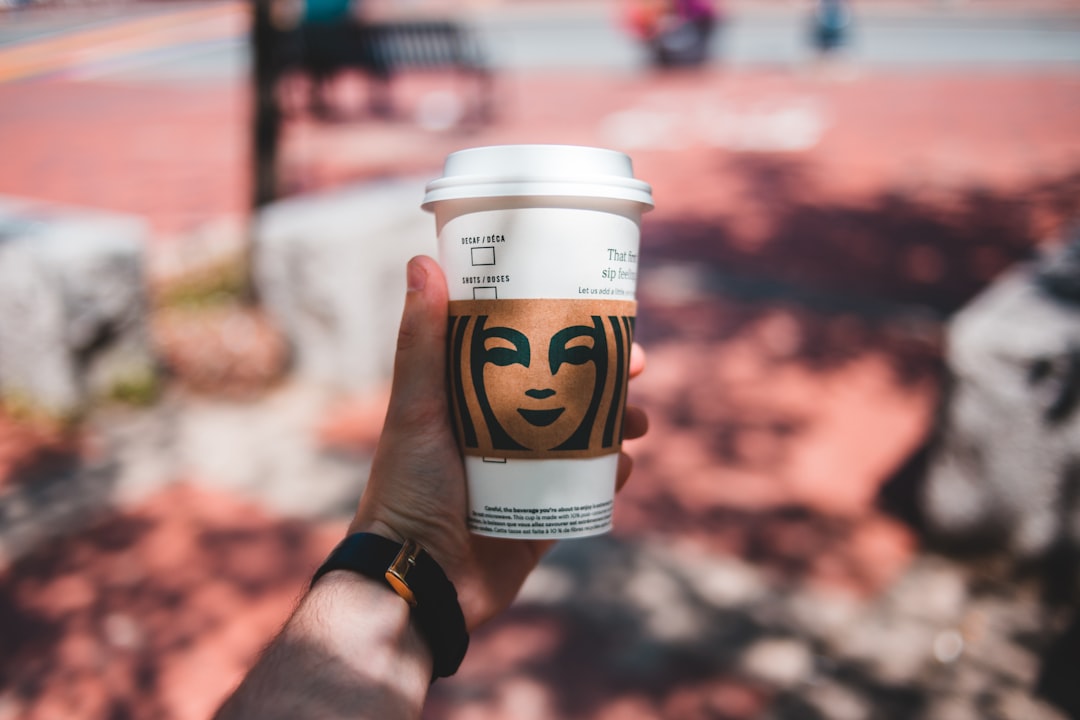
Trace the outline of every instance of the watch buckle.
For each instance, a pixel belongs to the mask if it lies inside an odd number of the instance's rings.
[[[406,538],[395,558],[385,572],[385,578],[395,591],[402,598],[412,607],[417,606],[417,600],[406,579],[409,572],[416,564],[417,557],[424,549],[414,540]]]

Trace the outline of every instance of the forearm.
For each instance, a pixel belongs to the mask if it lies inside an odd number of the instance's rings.
[[[410,618],[408,605],[385,585],[346,571],[336,571],[325,575],[305,597],[280,634],[265,651],[239,687],[217,713],[216,720],[323,718],[387,718],[391,720],[420,717],[432,672],[430,650]]]

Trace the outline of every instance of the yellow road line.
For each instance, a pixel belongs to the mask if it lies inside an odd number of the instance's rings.
[[[212,7],[188,10],[151,17],[118,22],[104,27],[73,31],[60,36],[17,44],[0,49],[0,83],[66,69],[91,59],[129,54],[194,40],[233,37],[247,31],[249,10],[245,3],[235,2]]]

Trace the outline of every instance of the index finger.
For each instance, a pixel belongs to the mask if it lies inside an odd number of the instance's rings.
[[[635,341],[632,345],[630,357],[630,366],[629,370],[631,379],[641,374],[645,368],[646,362],[646,355],[644,349]]]

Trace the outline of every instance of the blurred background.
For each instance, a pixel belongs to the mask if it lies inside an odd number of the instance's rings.
[[[1075,0],[724,0],[670,3],[639,0],[254,0],[0,0],[0,718],[207,718],[286,617],[314,568],[340,537],[362,488],[382,419],[407,257],[434,252],[434,221],[417,206],[448,152],[470,146],[519,142],[597,145],[628,152],[657,200],[643,224],[638,333],[650,363],[630,395],[651,414],[651,434],[630,444],[637,463],[609,536],[562,542],[540,566],[508,613],[477,633],[459,674],[434,686],[425,718],[1054,719],[1080,717],[1077,560],[1080,544],[1080,3]]]

